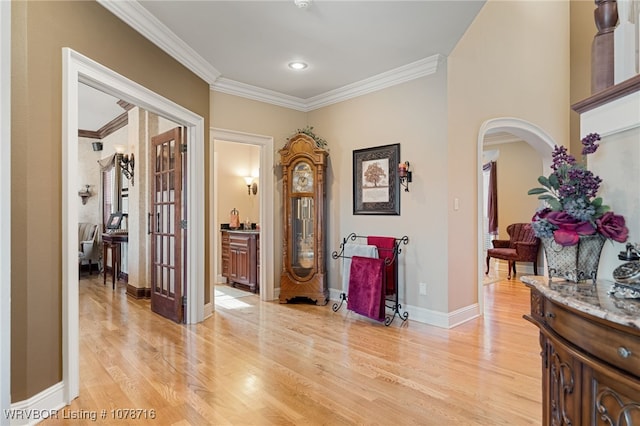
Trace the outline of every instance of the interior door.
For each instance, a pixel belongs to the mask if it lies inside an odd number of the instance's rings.
[[[181,228],[183,192],[182,187],[182,128],[175,128],[152,138],[151,161],[151,211],[149,221],[151,237],[151,307],[152,311],[177,322],[182,322],[184,311],[182,296],[182,255],[183,243]]]

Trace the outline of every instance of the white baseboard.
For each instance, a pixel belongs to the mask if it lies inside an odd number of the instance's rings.
[[[409,315],[409,320],[448,329],[455,327],[463,323],[476,318],[480,316],[479,311],[479,305],[476,303],[449,313],[445,313],[415,306],[407,305],[402,303],[403,308]],[[339,302],[342,289],[330,289],[330,300],[334,302]]]
[[[66,414],[72,414],[68,411],[60,410],[67,405],[64,396],[64,383],[60,382],[26,400],[12,403],[9,413],[2,413],[2,424],[6,424],[3,421],[8,420],[10,425],[34,425],[48,418],[59,419],[64,419]],[[86,419],[90,419],[88,412]]]

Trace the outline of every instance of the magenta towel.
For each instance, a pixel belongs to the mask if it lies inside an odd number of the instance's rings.
[[[385,314],[385,297],[384,292],[385,276],[385,265],[383,259],[356,256],[352,256],[351,263],[347,304],[347,309],[375,320],[383,321]]]
[[[397,264],[394,258],[395,237],[389,237],[369,236],[367,239],[367,244],[376,246],[378,249],[378,257],[386,260],[387,258],[391,259],[392,263],[386,266],[386,295],[395,294],[396,290],[396,272],[395,274]]]

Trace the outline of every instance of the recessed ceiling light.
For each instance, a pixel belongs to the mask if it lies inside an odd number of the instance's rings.
[[[299,8],[301,9],[305,9],[309,7],[311,3],[311,0],[294,0],[295,5]]]
[[[288,64],[289,68],[296,70],[301,70],[307,68],[308,65],[306,63],[298,61],[296,61]]]

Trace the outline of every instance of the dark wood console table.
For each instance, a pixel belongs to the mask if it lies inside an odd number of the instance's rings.
[[[531,290],[531,314],[524,316],[540,329],[543,416],[541,425],[608,425],[625,426],[640,425],[640,301],[615,297],[608,293],[614,283],[603,280],[577,284],[564,281],[549,280],[540,276],[524,276],[520,278]]]
[[[260,284],[259,277],[260,274],[259,231],[255,230],[222,230],[222,274],[228,281],[231,286],[238,284],[246,286],[254,293],[258,293]]]
[[[121,252],[121,243],[128,243],[128,233],[102,233],[103,251],[103,260],[104,264],[103,271],[103,284],[106,284],[107,266],[106,268],[107,258],[107,253],[110,248],[111,251],[111,262],[112,284],[112,288],[115,289],[115,285],[119,272],[120,274]]]

